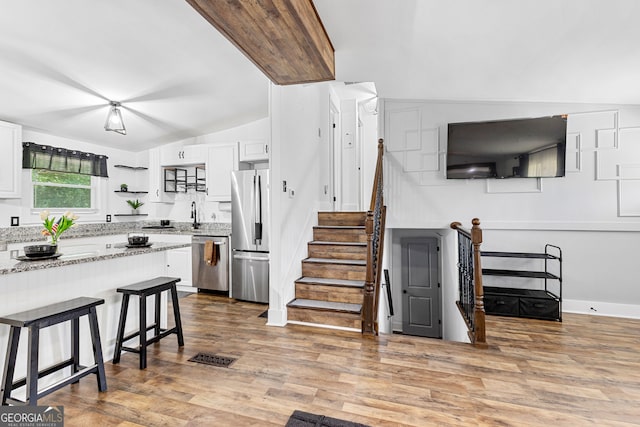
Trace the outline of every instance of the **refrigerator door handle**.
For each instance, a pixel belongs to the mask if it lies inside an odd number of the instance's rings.
[[[254,230],[256,243],[259,245],[261,244],[262,236],[262,193],[261,178],[258,174],[257,179],[258,179],[256,195],[256,220],[254,224]]]
[[[258,261],[269,261],[269,257],[257,257],[249,255],[247,255],[233,254],[233,259],[245,260]]]

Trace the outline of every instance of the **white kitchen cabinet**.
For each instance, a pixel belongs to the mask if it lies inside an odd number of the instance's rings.
[[[0,198],[21,198],[21,192],[22,153],[22,126],[0,121],[0,145],[4,151],[0,157]]]
[[[160,163],[164,166],[178,166],[204,163],[207,155],[207,146],[195,144],[196,145],[184,145],[181,143],[174,143],[161,147],[161,154]]]
[[[160,148],[154,148],[149,150],[149,202],[156,203],[170,203],[174,202],[174,195],[171,193],[166,193],[164,190],[164,175],[160,160],[161,155]]]
[[[180,286],[192,286],[192,254],[191,247],[186,247],[184,248],[173,249],[166,251],[167,267],[167,276],[172,277],[178,277],[182,280],[177,284]]]
[[[231,171],[238,170],[238,145],[235,143],[218,144],[209,148],[206,166],[206,201],[231,201]]]
[[[269,157],[269,143],[265,140],[244,140],[239,142],[240,148],[240,153],[239,160],[242,162],[249,162],[268,161]]]

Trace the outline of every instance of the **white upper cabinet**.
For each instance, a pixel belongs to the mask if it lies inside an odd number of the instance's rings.
[[[173,194],[164,192],[164,182],[163,169],[161,165],[161,148],[154,148],[149,150],[149,202],[156,203],[171,203],[175,200]]]
[[[175,166],[195,164],[203,164],[206,162],[207,152],[207,146],[195,144],[193,145],[186,145],[181,142],[170,144],[161,147],[160,163],[164,166]]]
[[[269,157],[269,143],[265,140],[262,139],[258,140],[241,140],[239,144],[240,146],[240,152],[239,161],[244,162],[251,162],[268,161]]]
[[[3,149],[3,153],[0,157],[0,198],[21,198],[21,192],[22,151],[22,127],[15,124],[0,121],[0,145]]]
[[[227,144],[218,144],[210,147],[208,151],[208,157],[206,165],[206,181],[207,185],[206,192],[206,200],[211,201],[231,201],[231,171],[238,169],[238,144],[233,143]]]

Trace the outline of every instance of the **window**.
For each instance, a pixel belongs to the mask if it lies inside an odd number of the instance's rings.
[[[33,199],[33,209],[89,209],[93,208],[92,202],[94,199],[92,181],[92,176],[76,173],[58,172],[41,169],[32,169]]]

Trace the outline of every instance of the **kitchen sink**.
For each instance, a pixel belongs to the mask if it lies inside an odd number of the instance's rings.
[[[157,225],[153,225],[151,226],[144,226],[140,228],[145,229],[175,229],[175,227],[173,226],[165,226]]]

